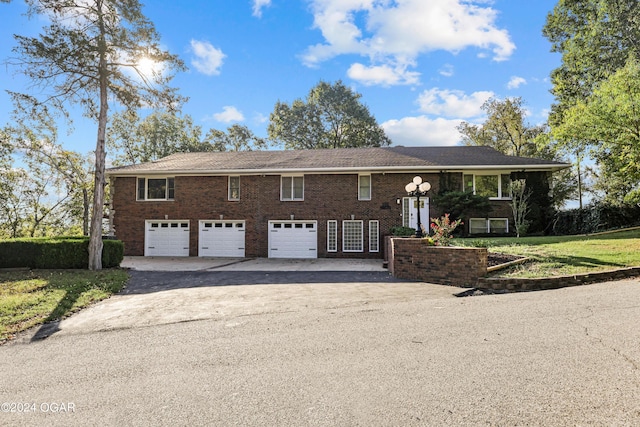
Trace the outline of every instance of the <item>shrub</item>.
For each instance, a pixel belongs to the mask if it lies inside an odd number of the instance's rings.
[[[411,236],[415,235],[416,231],[414,228],[401,226],[391,227],[391,233],[393,236],[404,237]]]
[[[450,246],[450,242],[453,237],[452,232],[460,225],[464,223],[459,219],[452,222],[450,219],[448,212],[447,214],[440,218],[431,218],[432,223],[431,228],[433,232],[433,236],[431,238],[434,244],[438,246]]]
[[[575,209],[557,212],[553,228],[554,234],[559,235],[586,234],[638,225],[640,225],[640,206],[628,204],[624,205],[613,205],[601,202],[597,202],[582,209]]]
[[[88,249],[89,239],[85,237],[62,237],[60,238],[45,238],[17,239],[0,241],[0,268],[9,268],[70,269],[88,269]],[[102,254],[103,268],[118,267],[123,259],[124,245],[121,241],[113,240],[105,240]]]

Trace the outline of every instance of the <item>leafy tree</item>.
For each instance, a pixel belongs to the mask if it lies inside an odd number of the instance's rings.
[[[226,132],[215,129],[211,129],[207,134],[205,138],[205,144],[210,144],[211,151],[245,151],[262,150],[268,148],[268,143],[265,139],[255,136],[249,128],[243,125],[234,124],[227,128]]]
[[[623,67],[597,86],[590,97],[585,100],[581,100],[564,112],[561,125],[556,127],[555,133],[559,139],[566,141],[569,146],[576,140],[589,147],[600,168],[600,186],[609,186],[606,197],[615,202],[633,202],[640,201],[640,63],[632,56]]]
[[[345,86],[340,80],[333,84],[322,81],[311,89],[305,100],[295,99],[291,105],[278,101],[271,115],[268,130],[269,138],[277,143],[283,143],[286,149],[347,148],[352,147],[370,147],[389,146],[391,142],[369,111],[368,107],[360,102],[362,95]]]
[[[553,85],[552,91],[558,103],[553,106],[550,122],[553,128],[562,120],[562,112],[588,97],[599,83],[624,65],[630,54],[640,58],[640,25],[638,19],[640,15],[640,3],[636,0],[560,0],[548,16],[542,33],[552,44],[552,51],[562,53],[562,64],[550,74]]]
[[[58,130],[53,117],[45,114],[37,117],[16,117],[14,126],[10,126],[6,128],[7,135],[11,137],[13,146],[23,154],[35,167],[47,167],[51,174],[59,181],[68,200],[64,201],[63,206],[68,222],[80,225],[84,235],[89,235],[89,221],[91,205],[91,197],[93,173],[89,159],[73,151],[65,150],[57,141]]]
[[[200,126],[194,125],[191,116],[187,115],[181,117],[171,112],[165,111],[155,111],[142,119],[135,111],[124,111],[112,115],[108,130],[107,146],[115,150],[117,154],[113,163],[117,165],[134,164],[153,161],[177,152],[204,151],[211,151],[210,147],[200,142],[202,130]]]
[[[133,0],[27,0],[30,16],[44,15],[47,21],[42,34],[36,37],[14,36],[18,44],[13,50],[17,56],[9,61],[36,85],[42,88],[38,96],[11,92],[18,114],[36,116],[50,107],[69,118],[68,107],[73,104],[82,106],[86,116],[97,121],[97,135],[95,155],[95,175],[89,250],[89,269],[101,270],[102,234],[102,223],[105,194],[105,139],[110,103],[118,103],[130,110],[160,104],[174,109],[183,100],[168,84],[172,77],[170,69],[184,69],[183,63],[178,58],[161,49],[158,36],[152,23],[142,14],[140,1]],[[162,70],[146,76],[141,66],[144,61],[164,65]]]
[[[470,146],[489,146],[504,154],[518,156],[529,156],[536,155],[538,151],[535,141],[538,135],[544,132],[544,126],[534,126],[526,123],[526,113],[521,97],[502,99],[492,98],[486,101],[481,108],[487,115],[486,121],[480,125],[476,125],[465,122],[461,123],[457,128],[461,135],[464,144]]]
[[[556,142],[551,139],[549,128],[545,125],[532,125],[526,122],[526,112],[522,98],[518,97],[501,100],[494,98],[487,100],[482,107],[487,115],[485,122],[479,125],[463,122],[457,128],[461,135],[464,144],[470,146],[489,146],[506,155],[542,158],[548,160],[563,161],[566,154]],[[558,208],[563,206],[566,201],[574,196],[577,184],[574,172],[570,168],[554,174],[551,178],[554,190],[553,205]]]

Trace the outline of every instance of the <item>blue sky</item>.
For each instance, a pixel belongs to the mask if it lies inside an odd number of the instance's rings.
[[[235,123],[245,124],[259,136],[267,137],[268,117],[277,101],[289,102],[306,96],[309,90],[321,80],[332,82],[340,79],[362,95],[361,99],[384,128],[394,145],[417,146],[459,144],[459,135],[455,128],[462,120],[481,123],[483,118],[480,106],[489,97],[522,97],[529,112],[528,121],[533,124],[545,122],[552,101],[549,73],[560,64],[560,56],[549,52],[550,43],[540,34],[547,15],[557,2],[550,0],[234,0],[167,1],[156,0],[144,6],[143,12],[155,24],[165,48],[181,57],[189,68],[188,72],[178,74],[173,82],[189,100],[183,108],[205,132],[211,128],[223,130]],[[25,18],[23,2],[15,0],[9,4],[0,4],[0,61],[8,58],[14,45],[13,34],[35,35],[42,25],[42,20]],[[86,153],[95,147],[96,125],[78,115],[74,133],[60,138],[66,148]],[[11,105],[4,90],[27,91],[25,80],[3,65],[0,69],[0,127],[8,122]]]

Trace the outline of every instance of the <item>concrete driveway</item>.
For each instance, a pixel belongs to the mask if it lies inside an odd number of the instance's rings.
[[[640,426],[640,280],[630,280],[540,292],[460,298],[451,297],[452,288],[407,282],[281,284],[277,283],[232,285],[233,277],[211,272],[185,273],[192,287],[173,286],[169,273],[156,272],[143,283],[135,271],[128,291],[62,322],[62,330],[48,339],[14,343],[0,347],[0,425],[23,426],[267,426],[577,426]],[[206,317],[196,321],[162,318],[152,305],[159,303],[178,311],[188,308]],[[115,313],[121,309],[120,318],[141,318],[125,328]],[[200,305],[196,293],[202,291],[211,308]],[[104,319],[101,327],[91,318]]]
[[[382,272],[387,271],[382,267],[383,259],[330,259],[326,258],[308,259],[245,258],[220,258],[198,257],[152,257],[126,256],[121,264],[123,268],[139,271],[274,271],[300,271],[304,272],[329,271],[373,271]]]
[[[382,260],[366,260],[324,259],[300,260],[154,257],[126,257],[121,266],[130,269],[131,278],[122,292],[59,322],[53,322],[20,337],[21,342],[43,339],[51,336],[144,327],[182,322],[284,312],[296,312],[304,310],[364,306],[374,303],[409,301],[413,299],[454,298],[454,294],[461,292],[460,288],[394,279],[382,265]]]

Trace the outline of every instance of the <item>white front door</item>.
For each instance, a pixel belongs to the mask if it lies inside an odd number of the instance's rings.
[[[417,198],[404,197],[403,202],[403,226],[413,228],[417,230],[418,226],[418,209]],[[420,198],[420,220],[426,235],[429,231],[430,216],[429,218],[429,197]]]
[[[245,221],[210,220],[212,221],[203,220],[199,221],[199,231],[198,254],[201,257],[245,257]]]
[[[189,256],[189,221],[153,220],[147,220],[145,223],[145,243],[144,256]]]
[[[317,258],[317,246],[318,242],[317,225],[317,221],[269,221],[269,249],[268,256],[271,258]]]

